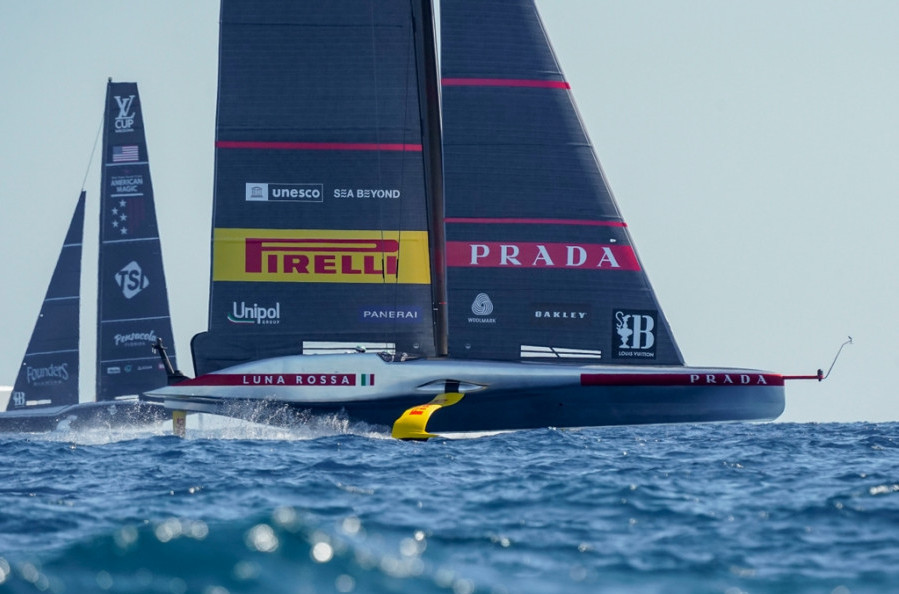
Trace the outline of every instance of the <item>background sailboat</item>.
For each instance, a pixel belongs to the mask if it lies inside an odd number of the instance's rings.
[[[64,422],[67,427],[141,424],[161,420],[168,415],[158,407],[141,403],[135,398],[141,391],[165,381],[166,374],[150,347],[160,337],[168,346],[173,344],[170,316],[158,234],[140,100],[136,84],[109,82],[107,86],[103,142],[103,166],[100,205],[96,379],[96,393],[79,402],[80,285],[86,192],[81,193],[16,382],[7,401],[0,406],[0,430],[42,431],[54,429]]]

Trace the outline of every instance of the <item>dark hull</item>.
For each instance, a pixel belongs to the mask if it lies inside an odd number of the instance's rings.
[[[0,432],[47,432],[59,430],[113,429],[145,426],[171,419],[171,412],[159,405],[133,400],[78,404],[59,407],[36,407],[32,410],[21,410],[0,414]]]
[[[752,386],[717,389],[713,387],[615,387],[603,386],[543,390],[495,391],[465,395],[459,403],[436,410],[427,425],[427,430],[434,433],[475,432],[530,429],[550,427],[567,428],[601,426],[774,420],[784,411],[783,389]],[[304,403],[251,399],[235,399],[225,403],[204,403],[198,407],[187,405],[186,410],[198,410],[273,425],[288,426],[306,422],[315,417],[334,416],[389,429],[406,410],[427,403],[430,398],[419,396],[401,397],[341,403]]]

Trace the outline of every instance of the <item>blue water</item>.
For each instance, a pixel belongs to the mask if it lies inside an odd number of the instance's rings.
[[[334,421],[289,431],[239,424],[192,428],[185,440],[166,435],[164,430],[0,435],[0,592],[311,593],[315,592],[516,593],[818,592],[839,594],[899,591],[899,424],[747,424],[605,428],[572,431],[540,430],[421,443],[397,442],[367,428]]]

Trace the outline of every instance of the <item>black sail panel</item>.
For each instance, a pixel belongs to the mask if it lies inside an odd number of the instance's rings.
[[[551,49],[533,0],[442,0],[442,74],[450,350],[451,356],[508,360],[577,360],[618,364],[684,364],[679,351],[577,113],[570,90]]]
[[[79,329],[80,279],[85,203],[85,191],[80,195],[52,277],[7,406],[8,411],[22,409],[26,407],[76,404],[79,400]]]
[[[166,373],[150,348],[157,338],[162,338],[174,363],[174,347],[166,284],[150,174],[148,153],[140,99],[136,83],[110,83],[107,88],[104,128],[104,153],[100,207],[97,363],[97,400],[109,400],[124,395],[134,395],[166,383]]]
[[[250,359],[299,352],[307,345],[324,342],[388,343],[400,351],[428,355],[434,351],[423,144],[412,6],[409,0],[337,0],[299,3],[291,0],[223,0],[221,10],[220,51],[209,331],[194,338],[194,363],[199,373]]]

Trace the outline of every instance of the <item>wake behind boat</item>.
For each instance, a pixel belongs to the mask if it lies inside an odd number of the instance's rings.
[[[146,393],[172,410],[192,410],[239,416],[260,408],[340,415],[393,429],[398,438],[425,438],[431,433],[578,426],[775,419],[784,409],[784,376],[754,369],[687,368],[582,124],[532,0],[442,0],[440,74],[431,0],[306,2],[222,0],[209,329],[191,342],[197,378]]]
[[[83,403],[79,397],[80,333],[80,289],[83,233],[86,193],[82,190],[39,315],[14,386],[8,399],[0,402],[0,431],[47,431],[59,428],[130,426],[157,422],[172,416],[161,407],[138,401],[137,394],[166,380],[166,371],[151,350],[158,337],[172,344],[172,333],[151,182],[141,106],[136,84],[108,82],[104,122],[99,248],[96,401]]]

